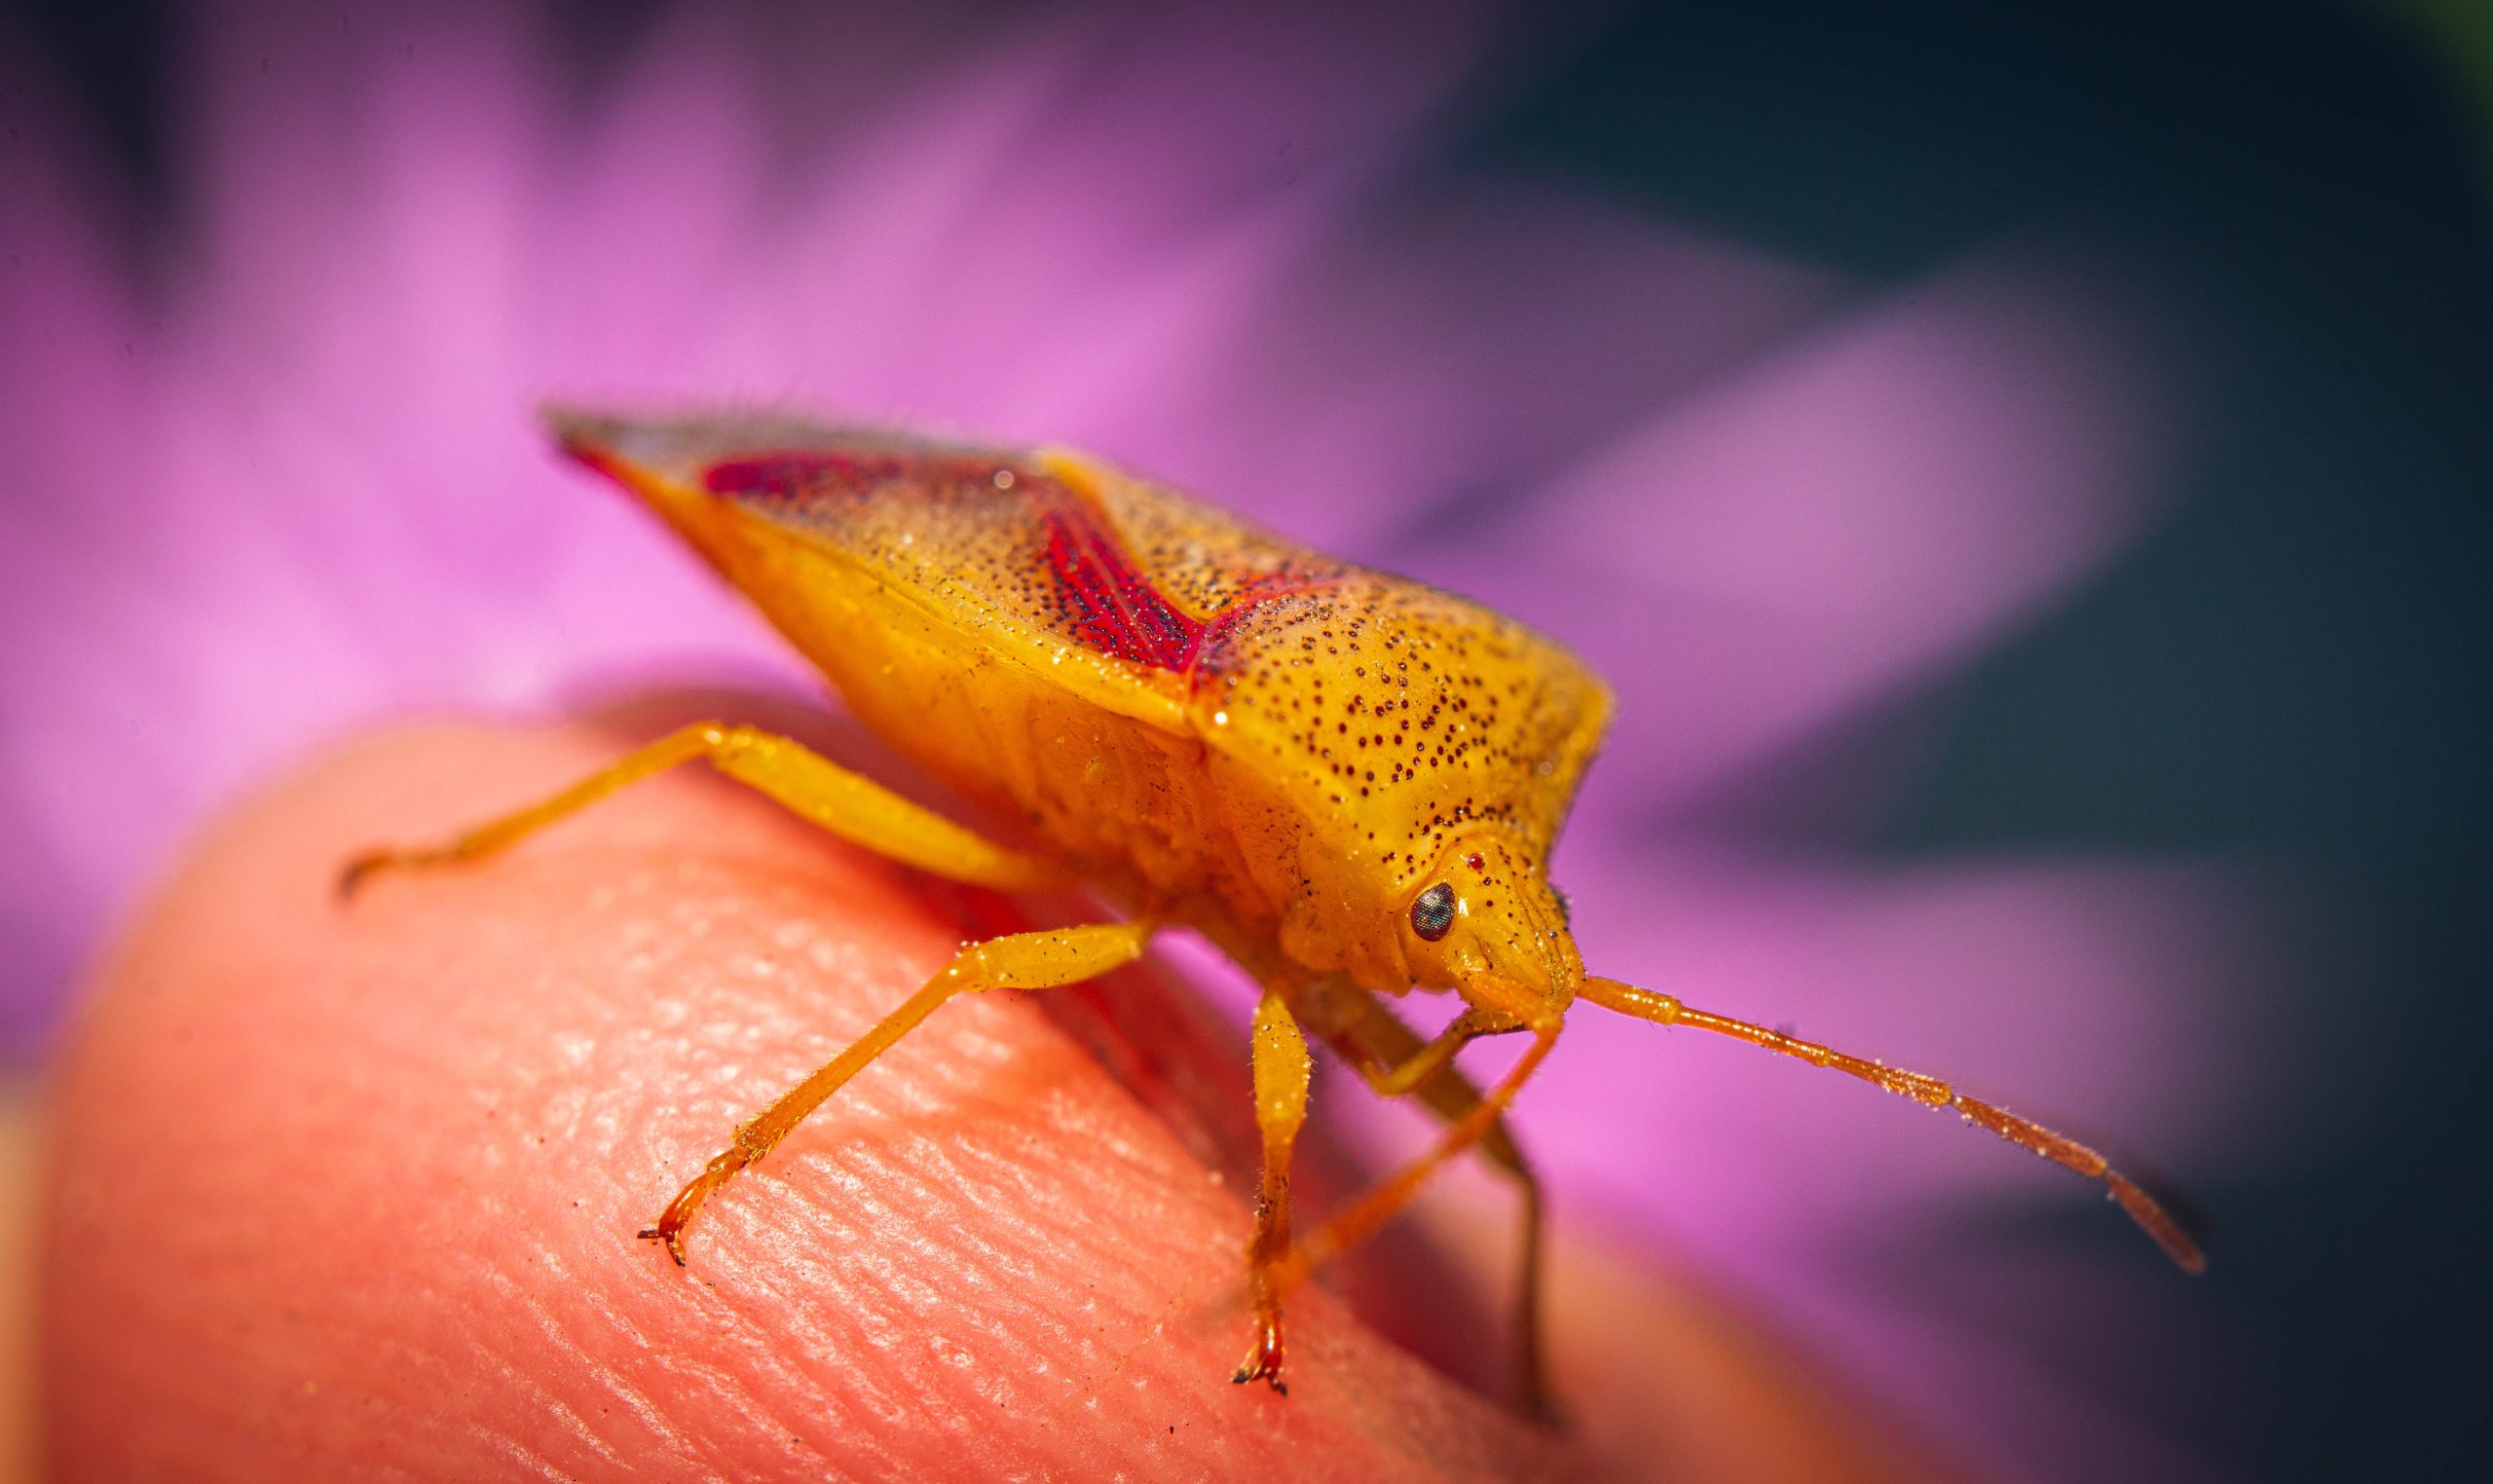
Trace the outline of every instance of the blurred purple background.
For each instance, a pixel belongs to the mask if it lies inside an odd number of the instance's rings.
[[[1531,26],[1489,7],[943,9],[835,17],[651,5],[614,16],[263,4],[213,17],[132,13],[134,42],[57,10],[11,23],[0,154],[0,604],[5,1050],[39,1063],[84,964],[195,829],[257,782],[353,730],[428,712],[539,716],[623,686],[693,676],[803,690],[803,673],[653,526],[548,457],[529,414],[540,398],[787,402],[864,419],[1094,447],[1321,546],[1477,595],[1566,639],[1618,685],[1619,718],[1559,857],[1592,968],[1963,1082],[2123,1154],[2206,1203],[2217,1276],[2188,1284],[2078,1181],[1858,1088],[1732,1049],[1582,1017],[1521,1115],[1562,1213],[1681,1254],[1968,1460],[2009,1478],[2218,1478],[2332,1457],[2279,1441],[2331,1320],[2270,1332],[2333,1158],[2351,1169],[2415,1056],[2393,1031],[2317,1022],[2330,994],[2381,972],[2403,929],[2368,918],[2363,832],[2330,834],[2341,777],[2397,765],[2360,741],[2409,726],[2446,824],[2480,827],[2481,669],[2448,710],[2393,701],[2363,728],[2274,727],[2266,705],[2371,706],[2373,667],[2330,667],[2331,648],[2440,633],[2439,562],[2480,553],[2481,514],[2445,498],[2480,446],[2442,438],[2466,403],[2424,322],[2376,325],[2388,363],[2429,385],[2328,388],[2392,410],[2373,427],[2278,365],[2331,362],[2334,322],[2265,297],[2280,274],[2358,284],[2331,203],[2245,257],[2177,208],[2191,167],[2243,161],[2153,113],[2171,77],[2135,65],[2104,99],[2106,53],[2049,22],[1958,31],[1954,10],[1789,12],[1813,40],[1603,13]],[[2232,530],[2293,554],[2270,566],[2209,536],[2312,405],[2407,500],[2353,538],[2328,526],[2355,499],[2320,454],[2283,461],[2309,497]],[[2361,821],[2420,808],[2414,760]],[[2485,238],[2481,210],[2387,228]],[[2436,300],[2457,327],[2491,322],[2481,292]],[[1884,151],[1830,148],[1860,116]],[[2234,37],[2206,20],[2181,39],[2222,55]]]

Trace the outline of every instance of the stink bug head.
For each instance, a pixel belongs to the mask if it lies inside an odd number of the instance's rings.
[[[1583,977],[1582,964],[1556,894],[1544,878],[1537,857],[1495,829],[1481,829],[1460,836],[1426,874],[1428,884],[1412,896],[1400,926],[1413,983],[1422,987],[1452,990],[1489,1018],[1518,1025],[1541,1021],[1567,1010]]]

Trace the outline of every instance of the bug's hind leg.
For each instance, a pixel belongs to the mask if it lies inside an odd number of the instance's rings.
[[[1268,988],[1257,1006],[1252,1029],[1252,1061],[1256,1121],[1262,1136],[1263,1160],[1256,1208],[1256,1226],[1247,1250],[1249,1281],[1256,1313],[1257,1329],[1254,1345],[1232,1378],[1237,1384],[1262,1378],[1277,1391],[1287,1391],[1282,1375],[1284,1355],[1280,1288],[1273,1269],[1287,1253],[1290,1241],[1289,1169],[1296,1136],[1304,1123],[1312,1066],[1305,1040],[1283,995]]]
[[[1147,920],[1018,933],[965,947],[919,990],[819,1070],[736,1130],[731,1144],[678,1192],[654,1224],[638,1235],[662,1243],[679,1265],[684,1264],[683,1231],[705,1201],[729,1179],[764,1156],[824,1100],[954,995],[1001,988],[1041,989],[1076,983],[1129,963],[1140,955],[1154,928]]]
[[[1018,891],[1056,884],[1060,874],[1043,860],[1008,849],[855,773],[788,737],[748,726],[703,722],[681,727],[551,797],[428,847],[372,850],[348,863],[338,879],[341,895],[349,895],[377,872],[447,866],[490,856],[576,811],[668,768],[699,758],[722,773],[760,792],[814,825],[878,854],[956,881]]]
[[[1324,1040],[1383,1096],[1414,1095],[1442,1121],[1452,1125],[1483,1102],[1479,1088],[1451,1065],[1447,1044],[1468,1040],[1461,1020],[1436,1041],[1426,1041],[1373,995],[1349,985],[1320,987],[1308,1014]],[[1544,1362],[1542,1311],[1545,1206],[1541,1183],[1502,1115],[1492,1123],[1477,1146],[1482,1157],[1516,1184],[1520,1208],[1512,1363],[1516,1402],[1524,1412],[1548,1423],[1556,1420]]]

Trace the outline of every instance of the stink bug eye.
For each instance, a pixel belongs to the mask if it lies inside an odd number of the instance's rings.
[[[1456,908],[1456,895],[1451,884],[1440,882],[1427,888],[1413,903],[1410,914],[1413,929],[1422,940],[1434,943],[1444,938],[1450,929]]]

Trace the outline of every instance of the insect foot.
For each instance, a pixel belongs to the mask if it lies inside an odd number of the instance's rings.
[[[1256,1344],[1232,1377],[1233,1384],[1245,1384],[1257,1379],[1263,1379],[1277,1394],[1287,1395],[1287,1387],[1283,1377],[1284,1348],[1277,1317],[1259,1322]]]
[[[336,898],[342,902],[352,902],[361,887],[376,873],[385,870],[410,864],[405,853],[385,848],[367,851],[351,859],[340,869],[335,884]]]
[[[739,1144],[712,1159],[702,1172],[682,1188],[663,1210],[656,1223],[636,1233],[640,1239],[660,1242],[679,1268],[688,1266],[683,1246],[683,1234],[696,1210],[715,1190],[747,1167],[755,1156]]]

